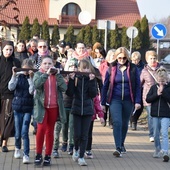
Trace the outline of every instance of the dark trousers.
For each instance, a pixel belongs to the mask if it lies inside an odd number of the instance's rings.
[[[132,117],[131,115],[130,122],[132,123],[136,123],[136,125],[139,118],[143,111],[143,104],[140,109],[136,111],[134,115]]]
[[[87,151],[91,150],[92,146],[92,135],[93,129],[94,121],[91,121],[91,122],[88,134],[88,140],[86,149]]]
[[[88,135],[90,124],[92,119],[92,115],[85,116],[77,115],[73,115],[74,132],[74,141],[75,149],[77,152],[79,148],[80,150],[80,158],[83,158],[84,156],[84,155],[86,148],[88,139]]]

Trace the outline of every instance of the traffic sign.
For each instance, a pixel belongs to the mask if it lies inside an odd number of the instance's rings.
[[[126,32],[127,36],[130,38],[135,38],[138,34],[138,29],[136,27],[132,26],[128,28]]]
[[[82,25],[86,25],[90,23],[91,21],[91,14],[87,11],[84,11],[80,12],[80,13],[78,17],[79,21]]]
[[[152,27],[151,32],[152,36],[156,39],[161,39],[165,37],[167,33],[167,29],[166,29],[165,25],[158,23],[156,24]]]

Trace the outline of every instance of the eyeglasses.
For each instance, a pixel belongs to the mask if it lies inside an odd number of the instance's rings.
[[[128,58],[126,57],[120,57],[117,59],[122,60],[126,60]]]
[[[48,46],[45,45],[43,46],[37,46],[40,48],[46,48]]]

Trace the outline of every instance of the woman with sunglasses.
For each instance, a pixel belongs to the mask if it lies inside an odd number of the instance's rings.
[[[42,61],[42,58],[46,56],[50,55],[50,51],[48,50],[48,46],[46,41],[42,39],[39,39],[38,42],[38,47],[37,45],[38,53],[36,55],[30,56],[30,60],[31,58],[35,64],[35,66],[38,70],[40,66]]]
[[[126,148],[125,150],[124,144],[126,136],[128,129],[128,125],[130,117],[132,112],[139,109],[141,107],[140,102],[141,104],[141,97],[140,82],[139,73],[137,68],[134,64],[130,62],[129,58],[129,54],[126,48],[124,47],[120,47],[115,51],[114,60],[115,60],[110,66],[106,73],[105,79],[102,92],[102,98],[101,103],[103,107],[104,110],[105,108],[106,103],[110,104],[110,110],[112,118],[113,124],[113,133],[116,149],[116,151],[112,153],[116,157],[121,157],[122,153],[126,153]]]

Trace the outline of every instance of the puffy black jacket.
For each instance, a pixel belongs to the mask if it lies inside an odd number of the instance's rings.
[[[154,117],[165,117],[170,118],[170,94],[169,96],[170,92],[170,83],[168,83],[168,84],[164,86],[164,88],[162,92],[162,95],[158,96],[157,94],[158,84],[153,85],[150,89],[146,97],[146,101],[147,103],[151,103],[151,116]]]
[[[12,103],[12,109],[20,113],[31,113],[33,109],[33,94],[32,96],[29,92],[29,84],[27,78],[27,76],[23,74],[21,74],[20,76],[19,74],[17,85],[14,93],[14,97]]]
[[[73,100],[71,112],[72,114],[83,115],[81,116],[88,115],[92,115],[94,114],[93,99],[97,94],[97,89],[96,80],[89,80],[89,77],[80,75],[75,78],[75,80],[69,79],[68,86],[68,90],[67,88],[66,94],[69,96],[73,96]]]

